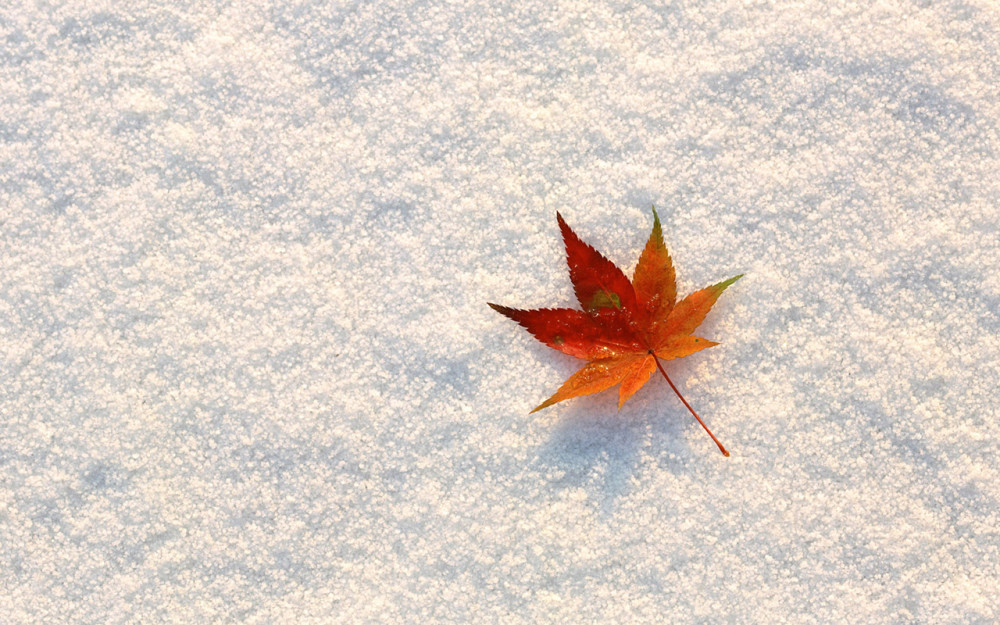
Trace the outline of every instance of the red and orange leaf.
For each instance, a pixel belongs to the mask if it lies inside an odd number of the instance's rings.
[[[724,290],[743,274],[698,291],[676,303],[675,269],[663,241],[659,217],[653,209],[654,225],[631,281],[609,260],[579,238],[557,212],[557,218],[565,245],[571,281],[583,309],[547,309],[521,310],[490,303],[493,309],[520,324],[540,341],[553,348],[589,362],[568,379],[554,394],[531,412],[537,411],[569,398],[595,393],[619,385],[619,408],[647,382],[654,369],[659,369],[666,380],[725,455],[729,454],[677,390],[659,361],[681,358],[718,343],[692,335]]]

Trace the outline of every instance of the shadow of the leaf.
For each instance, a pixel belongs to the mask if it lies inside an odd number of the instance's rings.
[[[533,462],[539,474],[545,475],[553,489],[582,489],[603,517],[613,516],[621,498],[629,495],[645,465],[656,465],[656,470],[689,471],[687,463],[671,462],[670,458],[685,457],[691,453],[684,429],[687,425],[672,394],[664,384],[664,389],[650,389],[642,399],[636,398],[618,413],[615,393],[591,397],[583,404],[565,408],[549,438],[539,449]]]

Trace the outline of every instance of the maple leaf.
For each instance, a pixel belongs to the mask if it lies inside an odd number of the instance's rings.
[[[555,393],[532,411],[537,411],[569,398],[600,392],[619,385],[619,408],[647,382],[653,371],[658,369],[673,390],[726,456],[730,455],[684,398],[667,374],[660,361],[681,358],[718,343],[692,335],[724,290],[744,274],[694,292],[677,303],[675,270],[663,241],[661,223],[653,207],[653,229],[640,257],[631,282],[619,268],[574,233],[558,212],[557,219],[565,244],[571,281],[582,310],[566,308],[522,310],[490,303],[490,307],[520,324],[540,341],[553,348],[589,362],[568,379]]]

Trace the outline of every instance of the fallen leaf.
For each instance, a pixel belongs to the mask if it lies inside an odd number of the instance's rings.
[[[683,397],[668,376],[660,361],[680,358],[717,344],[707,339],[692,335],[724,290],[740,278],[742,274],[695,292],[677,302],[675,270],[663,240],[660,222],[654,207],[654,225],[631,280],[615,265],[574,233],[558,212],[557,219],[565,244],[571,281],[582,310],[566,308],[522,310],[490,303],[493,309],[517,322],[543,343],[567,354],[589,362],[574,374],[550,397],[532,411],[537,411],[564,400],[619,386],[619,408],[646,383],[653,371],[658,369],[674,391],[725,455],[729,454]]]

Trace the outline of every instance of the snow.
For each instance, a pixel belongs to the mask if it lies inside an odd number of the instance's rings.
[[[520,2],[114,2],[9,3],[0,9],[0,617],[3,623],[862,623],[991,624],[1000,619],[1000,414],[1000,8],[988,0],[856,3],[527,0]],[[660,213],[683,293],[746,272],[720,299],[701,332],[721,345],[668,365],[674,380],[733,455],[724,459],[663,381],[653,378],[619,413],[613,391],[527,414],[578,366],[486,307],[487,300],[517,307],[574,305],[554,215],[558,209],[580,235],[630,272],[652,225],[652,204]]]

